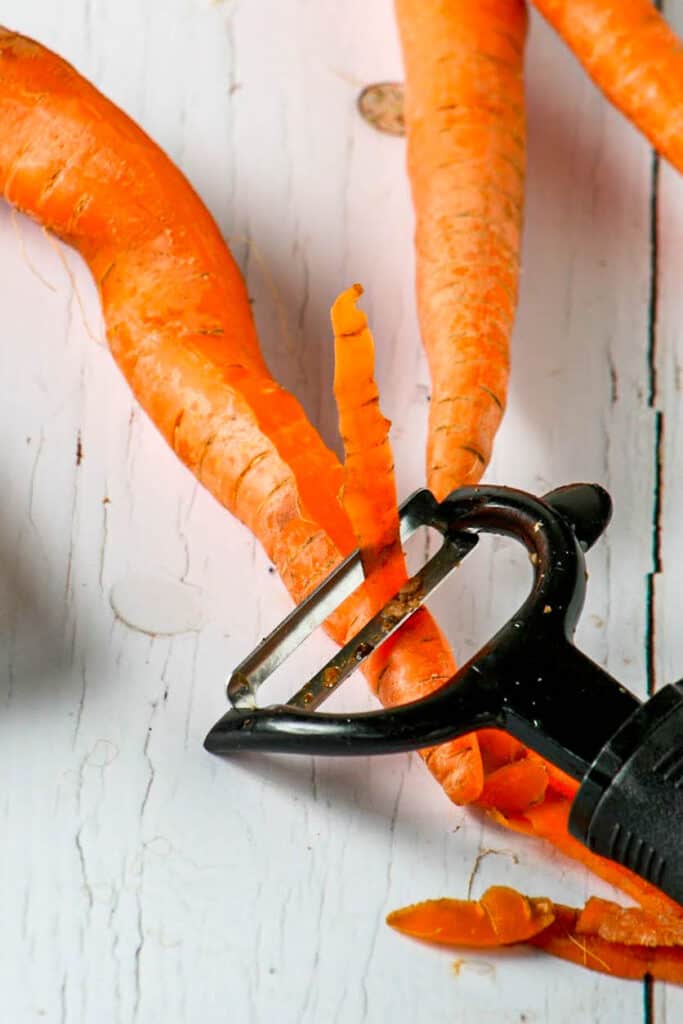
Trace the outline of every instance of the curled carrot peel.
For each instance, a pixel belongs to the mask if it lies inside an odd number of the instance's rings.
[[[577,934],[589,934],[596,935],[609,942],[629,945],[652,946],[683,946],[683,917],[661,912],[654,914],[635,907],[624,908],[604,899],[593,897],[588,900],[578,918],[576,928]]]
[[[504,814],[519,813],[540,802],[545,796],[548,784],[548,775],[544,762],[525,757],[494,770],[486,775],[482,792],[477,801],[478,805],[483,808],[493,808]]]
[[[683,172],[683,46],[651,0],[532,0],[538,9],[563,38],[592,78],[605,94],[643,133],[657,150],[679,170]]]
[[[683,952],[680,922],[661,922],[640,910],[627,910],[605,900],[591,900],[583,911],[553,903],[547,898],[529,898],[508,887],[492,887],[478,901],[445,899],[426,901],[391,913],[386,920],[389,925],[406,935],[437,944],[457,947],[486,948],[522,943],[528,943],[553,955],[591,969],[619,977],[638,979],[648,975],[661,980],[683,983]]]
[[[428,487],[440,500],[457,487],[478,482],[489,460],[493,439],[505,408],[509,366],[509,344],[517,299],[525,162],[525,121],[523,79],[523,55],[527,20],[524,0],[395,0],[405,68],[405,110],[408,168],[416,220],[416,259],[418,316],[432,381],[427,456]]]
[[[348,515],[361,551],[366,578],[365,587],[369,602],[353,623],[353,631],[362,627],[369,616],[391,599],[406,581],[407,573],[399,536],[399,521],[393,459],[389,437],[390,422],[380,412],[378,387],[375,380],[374,343],[365,314],[357,305],[362,292],[361,285],[355,285],[337,297],[332,309],[332,321],[335,338],[335,371],[334,388],[345,455],[342,503]],[[472,734],[421,752],[428,766],[450,797],[458,802],[470,802],[480,795],[483,784],[483,769],[476,735]],[[403,703],[425,695],[455,673],[455,662],[444,637],[435,633],[432,641],[415,649],[415,655],[437,654],[448,675],[429,674],[418,687],[394,668],[396,645],[392,638],[371,658],[371,672],[376,676],[380,698],[387,704]],[[413,632],[426,613],[421,609],[405,627],[404,636]]]
[[[641,980],[648,976],[654,979],[683,985],[683,949],[666,945],[628,945],[608,941],[595,934],[586,934],[577,930],[580,914],[572,908],[555,905],[555,921],[544,931],[531,938],[528,942],[545,952],[594,971],[626,979]]]
[[[331,315],[335,339],[335,365],[334,390],[345,457],[342,503],[352,526],[360,551],[372,610],[377,611],[397,592],[407,579],[406,565],[401,546],[393,456],[389,440],[390,422],[381,413],[374,369],[374,343],[365,314],[356,304],[364,289],[357,283],[339,296],[332,307]]]
[[[387,923],[396,930],[416,938],[443,945],[485,948],[525,941],[544,929],[555,919],[551,901],[547,899],[530,899],[510,888],[498,886],[490,888],[479,901],[447,899],[426,901],[391,913],[387,918]]]
[[[627,894],[639,903],[648,912],[683,919],[683,909],[659,890],[621,865],[596,855],[568,833],[568,822],[571,800],[549,790],[543,801],[517,814],[504,815],[496,811],[490,812],[498,822],[518,832],[547,840],[564,853],[584,864],[597,875]]]

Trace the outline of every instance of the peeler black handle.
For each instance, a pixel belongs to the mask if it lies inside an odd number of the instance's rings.
[[[572,806],[569,821],[569,831],[593,852],[617,862],[655,885],[683,905],[683,851],[681,843],[681,827],[683,823],[683,683],[679,682],[665,687],[633,713],[603,748],[585,777]]]

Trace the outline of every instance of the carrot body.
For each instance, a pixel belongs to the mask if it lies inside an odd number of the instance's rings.
[[[405,583],[407,574],[400,538],[393,456],[389,439],[389,424],[380,411],[378,390],[374,374],[374,343],[365,315],[357,304],[363,288],[357,284],[339,296],[331,309],[335,340],[335,371],[334,388],[345,455],[343,501],[362,554],[369,604],[362,609],[351,627],[354,632],[361,628],[369,616],[387,603]],[[424,759],[449,794],[472,800],[480,794],[483,784],[483,768],[476,735],[471,734],[440,746],[422,751]],[[412,685],[397,698],[396,673],[385,670],[395,653],[395,647],[391,641],[371,658],[371,668],[383,690],[384,703],[402,703],[428,691],[417,693]],[[455,663],[444,639],[441,644],[442,658],[450,657],[449,676],[455,672]]]
[[[492,887],[478,901],[445,899],[426,901],[391,913],[386,920],[389,925],[406,935],[436,944],[459,947],[486,948],[522,943],[528,943],[556,956],[596,971],[624,978],[639,979],[648,974],[657,979],[683,983],[683,953],[680,923],[662,923],[638,910],[627,910],[605,900],[591,900],[583,911],[553,903],[545,898],[529,898],[508,887]]]
[[[0,191],[9,202],[81,252],[98,285],[110,348],[138,400],[172,448],[210,492],[253,531],[276,566],[295,602],[307,595],[355,545],[353,530],[339,499],[344,479],[342,466],[309,423],[299,403],[272,379],[260,353],[245,288],[238,270],[210,214],[182,174],[144,132],[58,56],[25,37],[0,29]],[[382,701],[399,702],[429,692],[453,674],[453,660],[444,638],[428,612],[422,610],[395,636],[370,681]],[[454,761],[434,760],[429,766],[455,802],[471,802],[481,789],[481,768],[476,744]],[[343,643],[354,621],[367,615],[368,595],[363,592],[343,605],[327,624],[334,639]]]
[[[428,485],[440,500],[456,487],[478,482],[490,457],[493,438],[505,407],[509,365],[509,342],[517,300],[525,160],[525,123],[522,64],[526,25],[525,0],[395,0],[405,66],[405,113],[409,172],[416,218],[416,262],[418,314],[432,381],[427,458]]]
[[[645,135],[656,149],[683,172],[683,45],[650,0],[534,0],[535,5],[566,42],[588,73],[605,94]]]

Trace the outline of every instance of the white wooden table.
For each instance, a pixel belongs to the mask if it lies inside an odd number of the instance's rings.
[[[571,903],[611,890],[566,860],[450,805],[416,758],[398,757],[350,763],[284,759],[216,761],[202,750],[203,734],[224,709],[223,681],[228,671],[290,607],[285,592],[250,535],[194,484],[139,411],[107,354],[95,291],[79,260],[4,207],[0,210],[1,384],[0,529],[0,1007],[1,1021],[69,1024],[418,1022],[675,1024],[683,1019],[683,997],[676,990],[617,981],[529,952],[464,956],[459,976],[451,969],[455,954],[410,943],[384,926],[386,911],[427,896],[463,895],[477,854],[491,848],[472,881],[475,895],[495,881]],[[367,82],[400,77],[400,59],[390,0],[145,0],[0,0],[0,21],[34,36],[66,56],[148,130],[182,166],[211,208],[246,273],[263,344],[275,373],[298,394],[328,440],[336,444],[327,307],[338,290],[359,279],[378,342],[380,383],[394,431],[401,497],[420,485],[428,384],[415,324],[410,210],[402,140],[375,134],[355,113],[356,93]],[[591,588],[580,637],[584,649],[638,692],[683,671],[679,578],[683,568],[681,410],[683,371],[683,184],[598,94],[547,28],[534,18],[528,54],[530,161],[521,307],[515,337],[510,406],[488,479],[540,490],[582,477],[604,482],[617,502],[613,526],[590,558]],[[523,555],[507,544],[479,552],[435,606],[462,657],[512,610],[529,578]],[[349,684],[345,706],[371,706],[362,682]],[[667,13],[683,30],[683,0],[669,0]]]

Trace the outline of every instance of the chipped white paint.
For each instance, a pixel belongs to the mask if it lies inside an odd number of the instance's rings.
[[[200,630],[208,613],[207,599],[200,588],[191,586],[181,581],[137,576],[133,574],[124,578],[113,585],[110,592],[111,605],[118,619],[128,627],[151,636],[171,636]]]
[[[465,957],[456,977],[453,954],[416,946],[387,931],[382,918],[393,907],[427,896],[464,893],[476,857],[487,847],[514,853],[483,858],[473,884],[475,894],[496,880],[571,902],[608,890],[570,863],[449,805],[416,759],[401,757],[355,762],[248,759],[217,763],[201,750],[204,732],[224,709],[224,675],[288,609],[287,597],[249,535],[197,487],[136,408],[106,353],[94,289],[78,260],[57,250],[35,226],[1,209],[0,480],[0,764],[1,1020],[120,1024],[259,1022],[449,1021],[635,1024],[643,1019],[642,989],[527,953]],[[355,98],[362,84],[401,77],[390,0],[225,0],[69,0],[0,0],[0,21],[36,36],[71,59],[162,143],[207,200],[246,273],[264,348],[277,375],[298,393],[330,442],[335,438],[327,306],[337,290],[360,279],[379,345],[379,377],[394,432],[402,496],[420,484],[428,382],[418,346],[412,289],[411,220],[401,140],[376,134],[356,115]],[[652,570],[657,411],[663,416],[662,574],[655,579],[656,680],[681,673],[683,646],[677,617],[683,546],[677,466],[682,317],[679,276],[683,186],[669,169],[659,175],[657,280],[651,261],[652,158],[646,144],[603,101],[546,28],[534,19],[529,55],[530,167],[521,310],[516,333],[510,406],[489,478],[541,490],[576,478],[599,479],[615,494],[616,515],[608,537],[591,556],[591,590],[580,637],[586,650],[641,694],[645,688],[648,576]],[[477,553],[434,605],[463,656],[512,609],[528,578],[526,559],[503,543]],[[683,1013],[679,994],[656,989],[654,1021],[677,1024]],[[165,621],[143,592],[150,581],[167,581]],[[362,684],[354,681],[337,699],[342,706],[372,706]],[[659,286],[655,331],[648,320],[655,283]],[[668,4],[683,28],[681,0]]]

